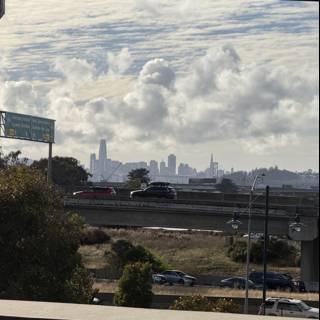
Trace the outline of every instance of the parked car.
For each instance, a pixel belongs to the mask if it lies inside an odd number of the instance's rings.
[[[293,280],[294,285],[295,287],[295,291],[300,292],[307,292],[306,286],[304,282],[305,281],[299,280]]]
[[[246,285],[246,278],[240,277],[234,277],[230,278],[224,279],[220,281],[219,286],[222,288],[227,288],[225,287],[232,288],[241,289],[245,289]],[[248,287],[251,289],[255,289],[256,287],[254,283],[250,280],[248,280]]]
[[[299,300],[280,298],[267,298],[265,304],[260,306],[259,313],[260,315],[263,314],[263,310],[265,306],[265,314],[272,316],[278,316],[291,317],[300,318],[319,319],[319,309],[308,306],[305,302]]]
[[[159,283],[168,283],[171,285],[175,284],[173,283],[193,286],[196,282],[196,278],[178,270],[167,270],[161,273],[155,274],[152,277],[154,282]]]
[[[88,190],[78,191],[73,193],[73,197],[74,196],[78,198],[91,199],[102,199],[106,198],[113,197],[116,195],[116,192],[114,188],[112,187],[92,187]]]
[[[273,272],[267,272],[266,275],[266,285],[268,289],[275,290],[295,291],[295,285],[290,275]],[[254,282],[254,283],[258,288],[258,286],[262,286],[263,282],[263,272],[253,272],[249,274],[249,279]]]
[[[175,189],[171,187],[151,186],[141,190],[139,190],[131,191],[130,196],[132,199],[140,197],[141,198],[158,198],[175,199],[177,198],[177,194]]]

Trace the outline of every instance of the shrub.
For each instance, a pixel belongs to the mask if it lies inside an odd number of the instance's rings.
[[[111,260],[116,267],[121,270],[125,267],[126,264],[137,262],[146,262],[150,263],[151,267],[154,272],[159,272],[168,268],[168,266],[163,263],[159,258],[154,255],[147,249],[140,245],[134,246],[130,241],[124,240],[119,240],[111,245],[111,252],[106,252],[106,254]]]
[[[233,244],[233,245],[229,247],[227,254],[233,261],[238,262],[245,262],[246,260],[247,251],[246,249],[247,245],[245,241],[238,241]]]
[[[81,245],[88,245],[97,244],[106,243],[110,241],[110,236],[103,231],[103,230],[94,228],[96,229],[86,229],[82,232],[80,240]]]
[[[219,299],[215,301],[211,301],[206,297],[198,295],[193,296],[186,296],[180,297],[176,300],[174,302],[170,309],[175,310],[198,311],[216,312],[233,313],[240,313],[240,306],[232,301],[231,299]]]
[[[268,262],[276,262],[283,265],[290,266],[295,266],[297,262],[298,251],[295,247],[291,245],[286,241],[271,237],[268,244]],[[236,241],[233,245],[229,247],[227,254],[233,261],[238,262],[246,262],[247,249],[246,251],[247,243],[244,241]],[[263,252],[264,242],[260,240],[252,243],[250,253],[250,260],[251,262],[259,264],[263,262]]]
[[[143,263],[139,262],[132,264],[128,264],[124,269],[122,276],[119,281],[118,290],[115,294],[114,299],[114,304],[118,306],[135,307],[147,308],[151,306],[153,295],[152,291],[151,278],[151,265],[148,263]]]
[[[213,304],[208,298],[198,295],[194,295],[196,296],[186,296],[180,297],[176,300],[174,302],[172,306],[170,306],[170,309],[175,310],[199,311],[213,311]]]
[[[222,298],[224,299],[219,299],[214,302],[213,311],[217,312],[230,313],[240,313],[240,306],[234,302],[232,301],[234,300],[230,299]]]

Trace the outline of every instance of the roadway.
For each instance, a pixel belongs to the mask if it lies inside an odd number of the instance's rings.
[[[100,200],[81,199],[70,197],[64,198],[64,211],[75,211],[82,216],[89,225],[100,227],[116,226],[129,227],[148,227],[171,228],[202,230],[220,230],[230,234],[234,234],[230,224],[226,224],[235,210],[241,213],[239,219],[242,223],[239,227],[238,233],[247,233],[248,212],[247,205],[248,195],[231,195],[200,193],[178,193],[178,200],[153,199],[143,200],[133,200],[128,198],[129,190],[124,194],[118,193],[116,198]],[[319,250],[318,219],[319,211],[317,197],[282,197],[276,196],[270,198],[269,223],[269,235],[286,236],[292,240],[301,241],[301,279],[310,282],[319,281]],[[252,232],[259,233],[264,233],[264,195],[256,195],[252,209]],[[293,222],[296,213],[299,213],[303,226],[300,232],[294,232],[288,225]]]

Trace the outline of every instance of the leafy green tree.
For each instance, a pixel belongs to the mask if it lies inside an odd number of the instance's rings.
[[[0,148],[0,169],[3,169],[9,166],[16,165],[23,165],[27,163],[28,159],[26,158],[20,158],[21,152],[22,151],[13,151],[6,155],[4,155]]]
[[[80,237],[84,223],[76,214],[65,214],[59,204],[59,196],[52,185],[47,183],[45,178],[39,171],[26,166],[19,166],[11,166],[0,171],[0,289],[0,298],[15,299],[53,301],[84,303],[90,302],[93,294],[92,281],[81,263],[81,257],[78,251],[80,244]]]
[[[135,246],[129,241],[121,239],[111,244],[111,252],[106,252],[106,254],[109,258],[114,266],[120,271],[122,271],[124,267],[128,264],[138,262],[146,262],[150,263],[151,267],[154,272],[160,272],[169,267],[164,263],[150,251],[144,247],[140,245]]]
[[[52,179],[54,184],[65,187],[70,187],[80,185],[87,182],[88,178],[91,175],[82,167],[77,159],[70,157],[62,157],[56,156],[52,158]],[[38,169],[45,175],[46,175],[48,164],[48,159],[41,159],[38,161],[34,161],[31,167]]]
[[[138,262],[133,264],[128,264],[124,269],[122,276],[119,281],[118,287],[118,291],[115,293],[114,300],[115,305],[119,306],[147,308],[151,306],[153,295],[152,291],[151,276],[151,265],[148,263],[144,263]]]
[[[238,189],[237,185],[232,182],[232,180],[225,178],[223,178],[221,182],[215,186],[217,190],[223,193],[237,193],[238,191]]]
[[[138,168],[140,169],[135,169],[130,171],[128,174],[128,180],[127,184],[129,188],[140,188],[141,184],[144,183],[149,183],[150,181],[149,172],[147,169],[143,168]]]

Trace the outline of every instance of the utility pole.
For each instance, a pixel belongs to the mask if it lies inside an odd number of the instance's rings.
[[[5,12],[5,0],[0,0],[0,19],[4,16]]]

